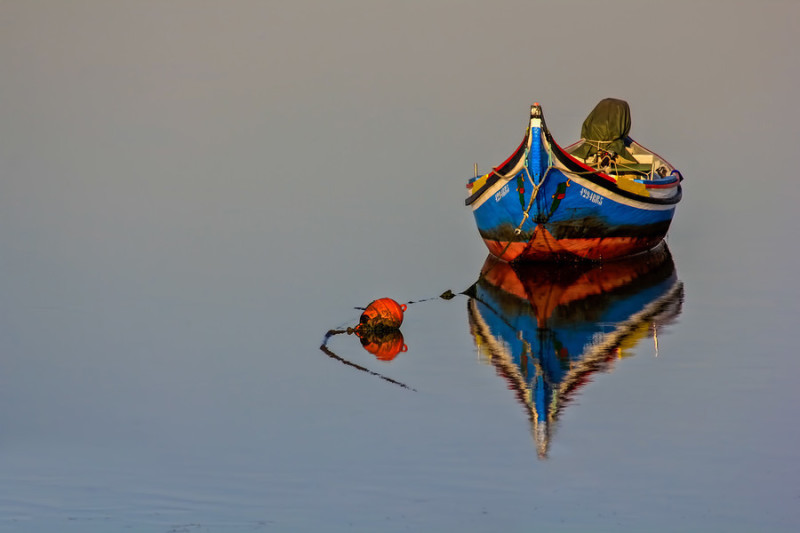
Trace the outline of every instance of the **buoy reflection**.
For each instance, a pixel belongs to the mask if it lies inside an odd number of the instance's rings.
[[[373,329],[359,328],[354,333],[359,336],[363,348],[381,361],[392,361],[399,353],[406,352],[408,348],[405,344],[402,332],[398,329]]]

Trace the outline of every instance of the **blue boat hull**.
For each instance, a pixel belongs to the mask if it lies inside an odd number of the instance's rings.
[[[681,197],[680,173],[663,160],[657,160],[664,175],[611,174],[598,170],[575,158],[554,142],[546,127],[539,106],[533,106],[530,127],[525,139],[516,152],[502,165],[485,176],[470,181],[471,194],[467,201],[472,208],[479,232],[492,255],[507,261],[577,259],[604,260],[638,253],[652,248],[664,239]],[[645,149],[636,144],[643,154]]]

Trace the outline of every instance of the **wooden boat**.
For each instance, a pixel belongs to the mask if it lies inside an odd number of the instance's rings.
[[[657,355],[659,329],[675,320],[680,313],[683,299],[683,284],[678,280],[673,261],[666,246],[662,244],[649,252],[607,263],[579,263],[556,265],[543,263],[510,264],[489,256],[482,269],[479,279],[467,292],[470,330],[481,359],[493,366],[526,411],[538,454],[542,458],[546,457],[560,414],[584,385],[590,382],[597,373],[610,371],[619,359],[633,354],[634,347],[647,336],[653,339]]]
[[[479,232],[491,254],[506,261],[603,260],[635,254],[652,248],[664,239],[682,195],[680,172],[664,159],[636,142],[630,136],[630,111],[626,101],[606,98],[598,104],[582,125],[582,140],[564,149],[556,143],[546,125],[539,103],[531,105],[530,120],[523,142],[507,160],[487,174],[474,177],[468,181],[469,196],[465,203],[472,208]]]

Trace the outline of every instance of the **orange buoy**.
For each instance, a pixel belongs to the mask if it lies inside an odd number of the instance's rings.
[[[359,335],[363,348],[367,351],[375,356],[378,360],[385,361],[392,361],[400,352],[406,352],[408,348],[405,344],[403,336],[399,329],[384,330],[384,334],[380,335],[367,334]]]
[[[407,309],[407,305],[403,304],[399,304],[390,298],[381,298],[370,303],[360,317],[360,327],[398,329],[403,321],[403,313]]]

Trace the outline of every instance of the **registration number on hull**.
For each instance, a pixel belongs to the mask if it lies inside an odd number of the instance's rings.
[[[603,201],[603,197],[600,195],[589,190],[583,187],[580,192],[580,196],[588,200],[593,203],[598,205],[602,205]]]
[[[509,185],[507,182],[495,195],[495,201],[498,202],[505,196],[509,193],[510,189]]]

